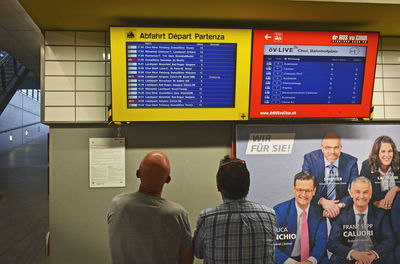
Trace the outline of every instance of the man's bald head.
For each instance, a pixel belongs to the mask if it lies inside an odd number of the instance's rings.
[[[165,154],[159,151],[154,151],[149,153],[145,156],[141,162],[139,169],[137,171],[137,176],[141,181],[140,189],[144,189],[147,192],[161,192],[164,184],[169,183],[170,179],[170,166],[168,158]]]

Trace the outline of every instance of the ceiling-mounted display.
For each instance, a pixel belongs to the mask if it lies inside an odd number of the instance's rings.
[[[167,28],[123,27],[110,27],[112,65],[112,111],[113,121],[175,121],[198,120],[248,120],[248,114],[251,48],[251,30],[246,29]]]
[[[370,114],[379,34],[367,32],[332,32],[255,30],[253,38],[253,55],[250,108],[250,118],[287,118],[368,117]]]

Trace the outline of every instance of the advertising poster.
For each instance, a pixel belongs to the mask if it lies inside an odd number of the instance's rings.
[[[236,129],[236,149],[237,157],[245,160],[250,173],[251,181],[248,199],[274,208],[277,217],[277,231],[275,256],[277,263],[294,263],[307,260],[313,263],[364,263],[359,260],[363,259],[368,263],[400,263],[400,178],[400,160],[397,146],[400,146],[400,125],[390,124],[368,125],[364,124],[326,125],[238,125]]]

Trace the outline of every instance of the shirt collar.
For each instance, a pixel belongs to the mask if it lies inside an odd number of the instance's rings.
[[[356,208],[354,204],[353,203],[353,208],[355,215],[359,214],[363,214],[368,215],[368,206],[367,209],[363,212],[359,212]]]
[[[334,163],[330,163],[325,157],[324,155],[324,159],[325,167],[326,167],[331,164],[335,166],[337,169],[339,165],[339,158],[335,160],[335,161]]]
[[[390,165],[388,169],[386,172],[383,172],[379,166],[378,170],[381,176],[382,175],[391,175],[392,173],[392,169]]]
[[[228,203],[238,201],[244,201],[248,199],[245,197],[244,198],[234,199],[225,198],[223,199],[223,203]]]
[[[303,210],[304,209],[301,209],[297,204],[295,200],[296,211],[297,209],[297,214],[298,216],[302,214]],[[308,214],[308,213],[310,205],[308,205],[308,207],[304,210],[306,213],[307,216]]]

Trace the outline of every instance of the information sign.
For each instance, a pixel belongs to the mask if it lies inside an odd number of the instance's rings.
[[[159,28],[148,28],[110,27],[110,34],[111,43],[112,113],[113,121],[173,121],[206,120],[248,120],[250,80],[251,42],[251,29]]]
[[[294,31],[260,31],[256,30],[254,34],[251,102],[250,109],[250,118],[280,118],[347,117],[368,117],[370,113],[377,51],[378,33],[354,32],[316,32]]]

